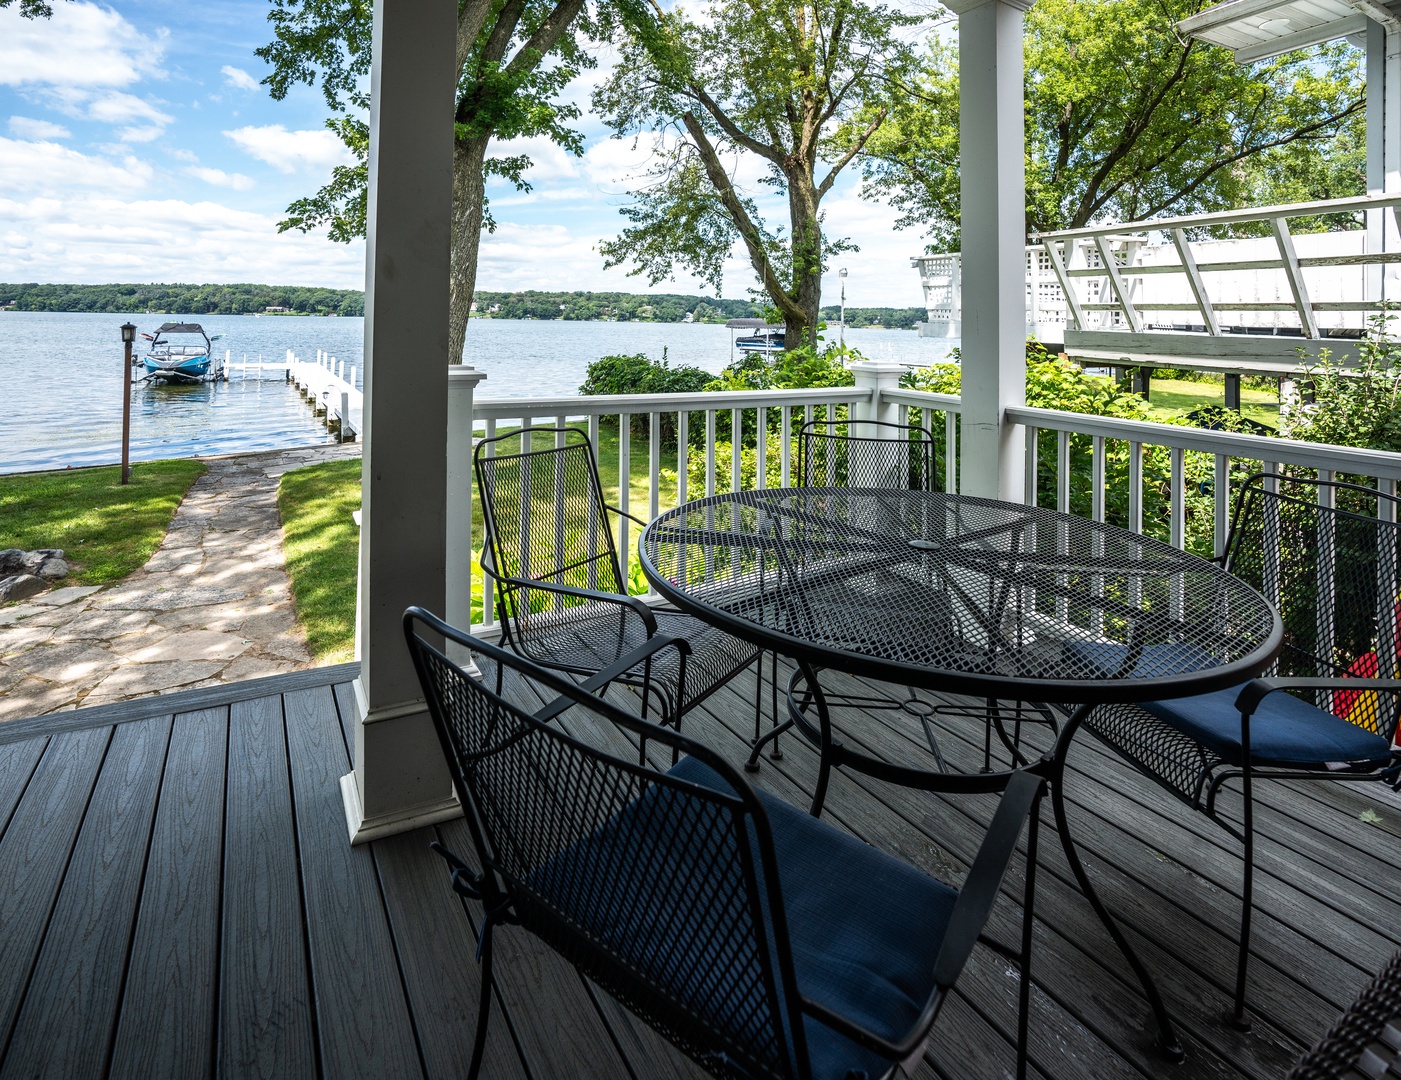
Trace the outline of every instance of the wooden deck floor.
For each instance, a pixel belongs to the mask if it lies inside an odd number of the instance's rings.
[[[460,821],[350,849],[336,780],[348,770],[349,669],[343,668],[101,709],[0,727],[0,1077],[452,1077],[464,1070],[479,989],[472,926],[427,845],[432,837],[469,852]],[[1031,1051],[1036,1077],[1280,1077],[1394,951],[1401,940],[1401,811],[1342,785],[1261,786],[1257,935],[1250,993],[1259,1019],[1249,1035],[1224,1025],[1240,864],[1232,841],[1085,740],[1071,784],[1073,825],[1102,894],[1130,928],[1180,1024],[1190,1058],[1174,1067],[1153,1056],[1139,989],[1074,885],[1051,833],[1040,852]],[[698,1070],[530,938],[509,929],[501,937],[487,1077],[698,1077]],[[947,799],[839,777],[826,804],[831,821],[946,880],[959,880],[992,810],[988,799]],[[1017,977],[992,951],[979,947],[916,1075],[963,1079],[1009,1075]],[[752,682],[714,696],[688,729],[739,760],[752,715]],[[766,762],[757,782],[803,805],[815,772],[813,752],[789,739],[783,762]],[[994,931],[1010,940],[1020,921],[1018,866],[994,917]],[[915,754],[912,735],[883,729],[863,737],[885,753]],[[944,749],[952,758],[980,753],[980,740],[950,736]]]

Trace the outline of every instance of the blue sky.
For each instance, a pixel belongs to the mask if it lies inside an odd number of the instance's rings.
[[[363,245],[333,244],[320,235],[278,234],[275,225],[292,199],[316,191],[345,153],[323,125],[327,112],[318,92],[303,87],[276,103],[259,83],[267,68],[253,53],[270,37],[262,2],[131,0],[110,7],[81,0],[55,2],[53,20],[23,20],[13,7],[0,10],[5,62],[0,65],[0,280],[97,283],[118,281],[253,282],[359,288],[363,282]],[[583,117],[586,153],[578,159],[543,141],[508,148],[533,156],[530,195],[495,185],[490,192],[499,229],[483,238],[478,287],[487,291],[535,288],[709,292],[685,275],[654,288],[619,269],[604,272],[596,244],[619,231],[628,176],[639,173],[648,149],[611,138],[596,118]],[[919,281],[908,260],[923,249],[918,235],[893,232],[889,208],[860,199],[852,173],[825,200],[829,233],[850,236],[863,250],[843,257],[850,305],[922,305]],[[736,251],[727,267],[724,296],[744,296],[753,279]],[[603,77],[607,57],[569,90],[586,110],[592,82]],[[753,163],[739,161],[736,175],[752,183],[759,171]],[[835,264],[823,289],[827,302],[837,301]]]

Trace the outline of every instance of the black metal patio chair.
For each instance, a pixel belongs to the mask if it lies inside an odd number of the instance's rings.
[[[477,869],[435,843],[450,867],[453,889],[484,906],[479,943],[483,985],[469,1077],[479,1072],[490,1013],[493,931],[508,923],[533,933],[714,1076],[734,1078],[787,1077],[856,1080],[892,1076],[902,1062],[917,1058],[983,927],[1028,820],[1032,845],[1043,781],[1030,772],[1009,773],[993,788],[1005,791],[962,887],[956,890],[751,786],[718,753],[591,695],[608,673],[583,688],[507,651],[460,633],[419,608],[404,613],[405,633],[476,849]],[[570,736],[567,728],[576,716],[595,740],[654,740],[684,757],[666,773]],[[444,655],[438,640],[457,642],[497,678],[474,679]],[[1019,959],[1024,990],[1029,984],[1032,860]],[[637,653],[653,656],[668,646],[659,635],[643,643]],[[1025,1011],[1023,1007],[1018,1060],[1025,1069]]]
[[[1398,952],[1313,1048],[1301,1058],[1289,1074],[1288,1080],[1384,1080],[1401,1076],[1401,952]]]
[[[799,431],[799,474],[805,487],[891,488],[909,490],[935,490],[934,444],[928,432],[919,427],[883,421],[835,420],[815,419],[804,424]]]
[[[1274,668],[1265,678],[1214,693],[1135,706],[1105,706],[1095,710],[1085,725],[1127,760],[1243,843],[1242,907],[1231,1023],[1246,1028],[1246,987],[1254,877],[1254,781],[1267,779],[1394,780],[1401,769],[1401,754],[1392,748],[1401,700],[1398,636],[1401,632],[1400,501],[1390,495],[1349,483],[1258,473],[1242,485],[1223,559],[1226,568],[1258,590],[1278,608],[1284,627],[1284,645]],[[1243,801],[1239,822],[1219,810],[1218,796],[1224,782],[1239,779]],[[1134,662],[1125,645],[1102,645],[1098,660],[1108,668]]]
[[[505,644],[540,665],[576,676],[594,675],[660,632],[673,646],[653,654],[638,669],[623,672],[617,680],[640,689],[644,716],[655,694],[663,721],[679,728],[681,717],[751,664],[756,664],[755,722],[758,727],[762,711],[762,655],[756,647],[686,614],[652,607],[628,593],[615,543],[612,514],[646,524],[605,502],[593,448],[586,434],[575,428],[535,428],[480,441],[475,450],[474,463],[482,505],[485,536],[482,569],[493,580]],[[538,438],[549,438],[549,446],[536,448]]]

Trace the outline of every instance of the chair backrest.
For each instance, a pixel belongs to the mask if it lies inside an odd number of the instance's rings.
[[[927,431],[915,426],[879,421],[841,421],[815,420],[804,424],[799,433],[801,483],[813,487],[890,488],[909,490],[935,490],[934,445]]]
[[[1368,677],[1394,678],[1401,674],[1398,653],[1401,631],[1401,500],[1356,484],[1276,474],[1256,474],[1242,484],[1226,549],[1226,568],[1255,588],[1278,608],[1284,625],[1284,643],[1273,675],[1304,678]],[[1367,728],[1391,736],[1397,725],[1397,695],[1333,691],[1314,704]]]
[[[404,617],[405,633],[487,880],[487,905],[508,901],[514,918],[692,1057],[738,1077],[808,1076],[807,1052],[768,819],[752,791],[722,759],[696,743],[617,709],[516,655],[456,631],[427,613],[411,607]],[[730,790],[711,790],[638,765],[628,736],[652,739],[702,761]],[[572,738],[560,725],[585,712],[594,729],[616,730],[627,757],[610,754]],[[422,634],[423,629],[469,649],[487,676],[474,680]],[[562,696],[570,708],[548,723],[532,714]]]
[[[543,429],[536,428],[480,441],[473,456],[482,506],[485,540],[494,571],[505,578],[543,582],[610,593],[626,592],[592,446],[586,434],[575,428]],[[497,585],[504,618],[524,614],[536,600],[525,586]],[[569,605],[552,596],[547,602],[553,607]]]

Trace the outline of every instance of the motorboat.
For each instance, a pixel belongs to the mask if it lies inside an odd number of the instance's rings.
[[[211,338],[198,323],[165,323],[153,334],[142,334],[149,342],[142,360],[147,380],[183,383],[195,383],[219,380],[226,377],[222,363],[212,355],[212,342],[218,338]]]

